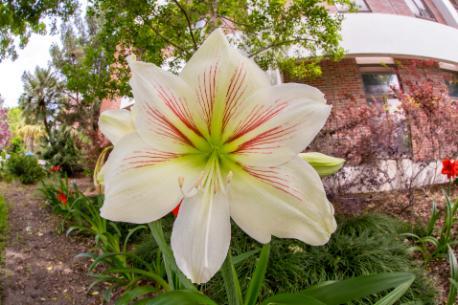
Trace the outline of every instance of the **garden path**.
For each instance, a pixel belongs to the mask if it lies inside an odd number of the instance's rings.
[[[95,292],[87,295],[87,289],[91,282],[91,278],[87,274],[86,261],[74,257],[79,253],[87,251],[90,246],[89,241],[75,237],[67,237],[62,233],[58,233],[61,226],[60,220],[47,209],[40,197],[36,186],[25,186],[17,184],[7,184],[0,182],[0,194],[4,195],[9,208],[9,225],[5,251],[5,268],[3,272],[3,305],[35,305],[39,304],[62,305],[91,305],[100,304],[100,296]]]

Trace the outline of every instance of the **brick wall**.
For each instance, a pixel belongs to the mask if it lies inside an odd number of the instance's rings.
[[[346,158],[350,163],[355,164],[365,162],[365,158],[374,156],[361,156],[357,150],[364,150],[371,137],[383,137],[383,129],[388,123],[383,122],[379,131],[372,124],[372,129],[364,123],[372,115],[373,107],[367,103],[360,71],[360,68],[352,58],[347,58],[339,62],[325,61],[321,62],[322,76],[315,79],[294,79],[285,74],[284,78],[285,82],[302,82],[319,88],[325,95],[328,102],[333,105],[331,116],[322,132],[312,144],[311,149],[317,150]],[[406,84],[410,82],[422,84],[426,81],[432,83],[434,93],[439,96],[443,93],[448,98],[445,80],[457,77],[452,73],[438,68],[437,63],[399,59],[393,67],[393,71],[397,73],[403,90],[408,94],[409,88]],[[449,131],[447,135],[440,135],[439,130],[437,137],[431,137],[430,125],[427,116],[417,115],[418,123],[409,128],[412,135],[411,152],[414,160],[430,160],[448,156],[456,155],[458,151],[456,140],[442,148],[439,155],[437,153],[438,137],[445,136],[452,136]],[[458,113],[455,107],[455,117],[454,122],[458,122]],[[456,124],[455,135],[458,128]],[[391,148],[387,145],[386,150]],[[416,67],[412,68],[415,63]]]

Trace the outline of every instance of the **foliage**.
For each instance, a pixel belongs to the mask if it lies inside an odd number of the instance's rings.
[[[57,165],[61,166],[62,170],[69,175],[71,175],[81,170],[80,159],[81,154],[75,143],[73,132],[70,128],[62,127],[59,129],[52,129],[48,137],[45,138],[42,154],[43,158],[53,165]]]
[[[224,27],[230,32],[241,31],[233,36],[231,42],[251,56],[264,68],[282,67],[303,75],[316,72],[318,59],[322,55],[338,58],[343,55],[343,51],[338,45],[341,16],[331,17],[323,4],[347,3],[351,1],[340,0],[334,1],[306,0],[280,1],[263,0],[190,2],[186,1],[171,1],[159,2],[98,0],[89,8],[89,12],[105,20],[99,34],[107,51],[113,54],[119,53],[119,46],[130,48],[144,60],[160,65],[166,65],[173,71],[177,70],[183,61],[187,61],[195,50],[216,27]],[[287,49],[293,46],[299,47],[308,51],[316,61],[291,65],[291,58],[287,56]]]
[[[0,151],[5,148],[5,147],[8,143],[11,136],[11,135],[7,118],[7,111],[8,110],[3,107],[3,100],[1,96],[0,97]]]
[[[24,125],[18,129],[16,133],[16,134],[22,138],[25,143],[27,150],[28,151],[32,152],[36,151],[36,148],[45,135],[45,131],[41,125]]]
[[[457,298],[458,290],[458,263],[454,251],[451,247],[448,247],[448,260],[450,267],[450,277],[449,279],[450,285],[448,297],[447,305],[451,305],[455,304]]]
[[[8,125],[9,123],[10,130],[13,136],[17,136],[16,135],[17,130],[25,124],[24,119],[22,114],[22,110],[18,107],[13,107],[8,110]]]
[[[421,253],[426,263],[427,263],[432,259],[443,258],[447,255],[449,247],[458,244],[457,236],[453,232],[453,227],[457,224],[458,218],[457,214],[458,208],[458,197],[455,200],[451,199],[444,191],[445,211],[446,212],[441,214],[435,202],[432,203],[431,215],[425,229],[416,234],[412,233],[406,233],[403,235],[413,240],[414,244],[410,251],[417,251]]]
[[[24,152],[25,150],[25,146],[23,141],[21,137],[17,136],[16,136],[11,139],[10,144],[7,149],[7,152],[10,154],[19,154]]]
[[[336,280],[347,279],[357,275],[399,271],[416,271],[417,279],[403,300],[420,300],[427,304],[433,304],[434,291],[422,273],[414,268],[408,257],[405,245],[396,237],[403,224],[390,218],[381,216],[365,216],[353,218],[341,218],[338,233],[326,247],[309,247],[292,240],[273,239],[270,250],[264,247],[262,252],[259,245],[234,226],[233,261],[248,305],[253,304],[277,293],[286,292],[303,292],[304,287],[310,287],[325,280]],[[86,257],[92,260],[89,270],[95,279],[94,285],[105,282],[110,284],[104,294],[107,301],[118,294],[117,305],[128,304],[138,298],[145,298],[142,304],[153,304],[158,300],[170,296],[172,300],[180,296],[182,289],[189,289],[189,298],[208,299],[198,292],[195,287],[186,280],[173,263],[168,267],[163,263],[163,259],[174,261],[166,237],[171,232],[173,217],[169,216],[161,223],[156,221],[148,226],[138,225],[116,224],[100,217],[98,210],[103,200],[103,196],[89,197],[84,195],[74,186],[69,186],[67,179],[63,176],[57,184],[43,184],[41,190],[53,210],[65,216],[68,228],[67,234],[80,233],[93,237],[98,250],[93,253],[81,253],[80,257]],[[226,295],[221,278],[215,278],[209,283],[199,288],[211,298],[215,299],[208,304],[226,304]],[[407,280],[402,287],[407,288],[412,277],[396,274],[397,281]],[[58,192],[63,192],[68,197],[68,201],[64,206],[57,198]],[[373,304],[374,296],[351,304]],[[159,298],[148,299],[151,294],[155,295],[174,290]],[[382,278],[378,278],[376,285],[380,291]],[[259,260],[251,259],[261,253]],[[403,294],[395,289],[393,293]],[[265,275],[267,280],[261,285]],[[346,282],[337,282],[344,286]],[[365,290],[359,290],[363,296]],[[267,262],[270,253],[271,261]]]
[[[403,300],[414,300],[421,301],[425,304],[434,304],[435,292],[425,274],[412,263],[408,248],[399,237],[400,233],[405,231],[405,224],[395,219],[380,215],[366,215],[351,217],[339,217],[338,222],[338,228],[327,245],[320,247],[311,247],[293,240],[273,239],[271,243],[271,262],[267,269],[265,285],[262,290],[262,298],[274,293],[297,292],[305,287],[309,287],[324,281],[339,280],[362,275],[387,272],[416,272],[417,278]],[[238,229],[233,230],[233,234],[231,248],[235,257],[252,250],[259,251],[259,245]],[[236,266],[242,288],[246,289],[255,263],[252,259],[247,259]],[[204,287],[207,295],[222,303],[226,295],[222,288],[222,279],[218,277]],[[374,304],[374,299],[369,298],[352,304]]]
[[[0,24],[0,62],[7,57],[17,58],[15,43],[15,37],[18,37],[20,48],[24,47],[27,43],[31,33],[45,34],[46,30],[46,25],[44,19],[48,18],[52,19],[51,30],[53,29],[56,17],[65,17],[71,15],[75,9],[76,5],[76,0],[70,0],[58,1],[56,0],[40,0],[36,1],[4,1],[0,2],[0,13],[2,22]]]
[[[56,115],[60,109],[59,107],[62,97],[62,85],[51,70],[51,68],[41,68],[37,66],[33,74],[29,72],[24,72],[22,79],[24,88],[23,91],[24,91],[19,100],[19,104],[22,110],[27,123],[37,124],[42,123],[48,136],[52,126],[53,119],[51,118]]]
[[[32,184],[38,181],[44,177],[45,173],[43,169],[38,162],[38,159],[34,156],[27,155],[21,154],[12,154],[6,162],[5,165],[6,172],[14,178],[18,179],[21,183],[26,184]]]

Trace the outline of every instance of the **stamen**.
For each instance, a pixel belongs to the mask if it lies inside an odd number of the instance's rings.
[[[229,171],[228,175],[226,177],[226,183],[229,185],[231,183],[233,176],[233,172],[231,171]]]
[[[179,176],[178,179],[178,181],[180,189],[182,189],[184,185],[184,178],[183,176]]]

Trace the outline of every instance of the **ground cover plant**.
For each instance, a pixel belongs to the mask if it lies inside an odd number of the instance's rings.
[[[338,230],[327,245],[320,247],[310,247],[293,240],[273,239],[270,249],[270,258],[265,275],[265,281],[260,287],[260,301],[278,293],[297,292],[327,280],[343,280],[357,276],[388,272],[415,272],[416,279],[401,301],[420,301],[424,304],[435,304],[436,291],[423,270],[412,261],[408,250],[409,245],[404,242],[400,234],[408,229],[409,225],[391,217],[380,215],[364,215],[362,216],[342,216],[338,218]],[[58,183],[42,185],[41,190],[51,208],[64,217],[67,234],[83,234],[94,239],[95,250],[90,253],[81,253],[80,256],[93,260],[88,270],[95,279],[93,285],[111,283],[103,294],[107,301],[113,298],[118,300],[118,304],[126,304],[138,297],[167,290],[169,286],[166,280],[167,273],[158,244],[151,236],[148,226],[142,225],[117,224],[99,217],[98,211],[103,200],[103,196],[87,197],[74,186],[70,185],[65,177]],[[233,228],[232,255],[243,292],[247,290],[258,261],[256,257],[262,252],[262,246],[251,239],[234,225]],[[198,288],[219,304],[228,304],[224,282],[220,275]],[[169,236],[174,218],[171,214],[162,221],[164,236]],[[347,304],[374,304],[375,300],[381,298],[384,294],[379,294]]]

